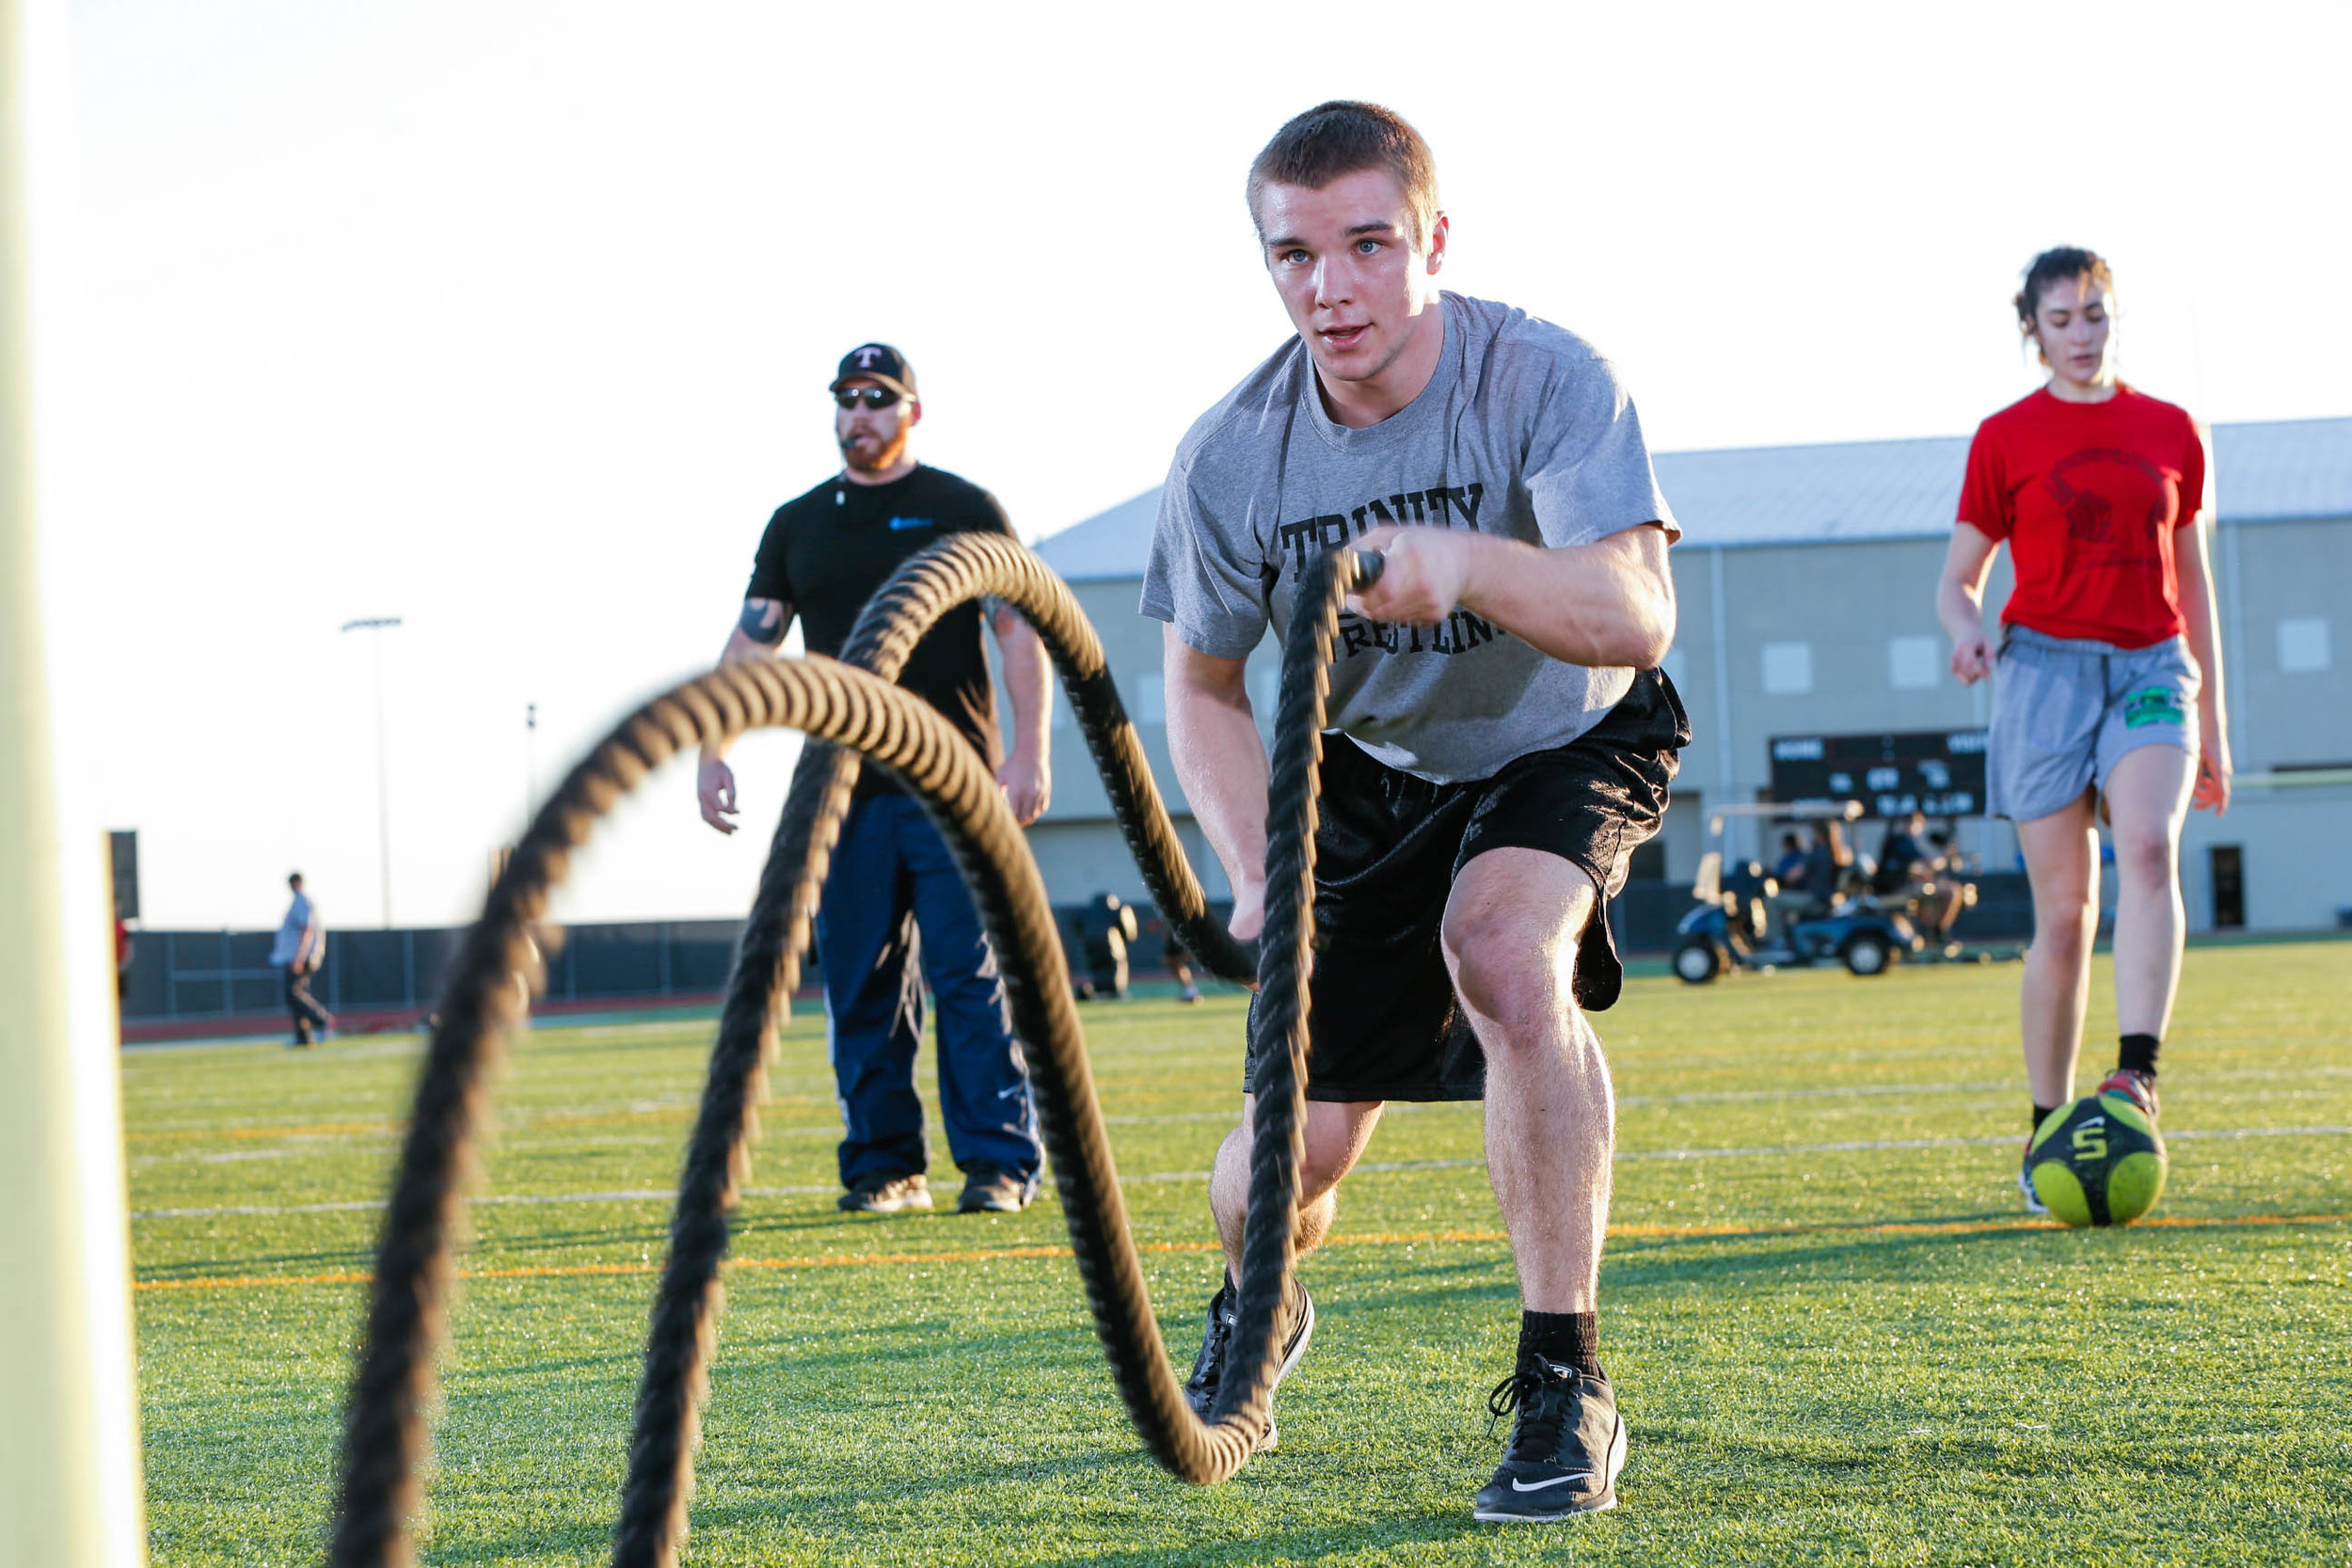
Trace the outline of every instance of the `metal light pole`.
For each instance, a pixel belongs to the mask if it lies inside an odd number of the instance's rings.
[[[389,801],[380,635],[370,639],[373,664],[378,797],[380,875],[382,901],[382,927],[388,930],[392,927],[390,864],[389,843]],[[397,616],[353,619],[342,625],[341,631],[367,630],[376,632],[402,626],[403,621]]]

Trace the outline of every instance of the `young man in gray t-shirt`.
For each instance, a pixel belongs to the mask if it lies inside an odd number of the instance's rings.
[[[1501,1467],[1475,1501],[1480,1520],[1548,1519],[1613,1506],[1627,1437],[1596,1351],[1596,1292],[1610,1187],[1613,1105],[1607,1066],[1584,1012],[1613,1003],[1622,978],[1604,918],[1632,849],[1657,831],[1688,723],[1658,666],[1676,626],[1665,548],[1678,531],[1655,479],[1634,409],[1608,363],[1579,338],[1520,311],[1437,289],[1449,234],[1427,147],[1407,123],[1376,105],[1334,102],[1291,120],[1252,165],[1248,194],[1264,261],[1298,334],[1192,426],[1164,485],[1141,608],[1164,622],[1168,736],[1179,782],[1234,887],[1234,934],[1254,937],[1263,920],[1268,767],[1243,683],[1244,661],[1269,626],[1285,626],[1306,562],[1343,543],[1385,551],[1387,567],[1340,626],[1317,836],[1316,947],[1302,1189],[1302,1254],[1328,1232],[1336,1184],[1361,1153],[1386,1101],[1486,1098],[1490,1177],[1511,1237],[1524,1304],[1518,1366],[1491,1398],[1518,1418]],[[1252,1104],[1245,1092],[1243,1124],[1220,1148],[1210,1193],[1230,1268],[1239,1271]],[[1205,1414],[1223,1376],[1235,1310],[1231,1277],[1217,1294],[1187,1393]],[[1295,1366],[1313,1330],[1313,1306],[1301,1289],[1280,1370]],[[1249,1060],[1267,1046],[1253,1007]]]

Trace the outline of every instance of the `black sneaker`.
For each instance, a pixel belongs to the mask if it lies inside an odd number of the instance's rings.
[[[965,1214],[980,1212],[1020,1212],[1034,1198],[1036,1188],[1034,1179],[1025,1180],[992,1164],[976,1161],[966,1171],[966,1180],[959,1199],[958,1212]]]
[[[1613,1388],[1603,1372],[1586,1373],[1532,1354],[1523,1354],[1517,1370],[1490,1393],[1488,1404],[1496,1421],[1516,1411],[1517,1420],[1501,1467],[1475,1497],[1473,1518],[1483,1522],[1546,1522],[1615,1507],[1614,1482],[1627,1456],[1628,1433],[1617,1411]]]
[[[879,1174],[863,1178],[838,1199],[837,1209],[846,1212],[893,1213],[914,1210],[930,1211],[934,1204],[924,1175],[916,1173],[892,1175]]]
[[[1209,1303],[1203,1343],[1185,1388],[1186,1399],[1197,1416],[1207,1421],[1220,1386],[1237,1323],[1237,1292],[1229,1277]],[[1297,1284],[1297,1308],[1273,1381],[1276,1386],[1301,1359],[1313,1332],[1316,1316],[1311,1298],[1302,1282]],[[1279,1433],[1269,1403],[1266,1428],[1255,1446],[1257,1451],[1272,1450],[1279,1445]]]

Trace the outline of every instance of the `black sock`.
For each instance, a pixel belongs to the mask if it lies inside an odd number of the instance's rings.
[[[2153,1080],[2157,1072],[2156,1063],[2161,1042],[2159,1037],[2152,1034],[2125,1034],[2121,1036],[2119,1069],[2136,1071]]]
[[[1518,1351],[1522,1358],[1531,1352],[1549,1361],[1569,1365],[1585,1373],[1599,1372],[1597,1357],[1597,1313],[1549,1313],[1528,1310],[1523,1311]]]
[[[2038,1131],[2042,1121],[2048,1117],[2058,1107],[2051,1106],[2044,1106],[2036,1101],[2033,1106],[2031,1130]]]

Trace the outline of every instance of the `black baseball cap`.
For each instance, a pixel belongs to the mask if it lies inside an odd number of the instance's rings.
[[[910,400],[918,399],[914,375],[905,358],[894,346],[879,342],[869,342],[853,349],[842,358],[829,390],[837,392],[846,382],[858,378],[875,381]]]

